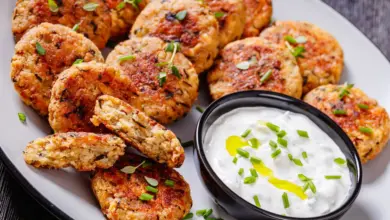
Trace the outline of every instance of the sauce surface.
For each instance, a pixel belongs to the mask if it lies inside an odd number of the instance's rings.
[[[238,195],[249,202],[261,208],[278,214],[296,217],[316,217],[330,212],[341,206],[348,196],[351,186],[351,179],[345,156],[333,140],[314,123],[304,115],[267,107],[243,107],[231,111],[223,115],[212,124],[207,132],[204,143],[206,156],[211,166],[221,180],[233,191]]]

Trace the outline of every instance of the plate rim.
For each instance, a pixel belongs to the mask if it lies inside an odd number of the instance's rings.
[[[28,194],[40,205],[45,209],[54,217],[58,219],[72,220],[74,219],[60,209],[44,196],[32,185],[28,181],[20,172],[15,166],[10,159],[5,153],[2,146],[0,146],[0,159],[5,166],[6,170],[22,187],[24,191]],[[351,25],[352,27],[363,35],[368,42],[370,42],[373,47],[378,50],[388,63],[390,66],[390,58],[387,58],[384,52],[363,32],[353,23],[343,15],[322,0],[320,0],[315,2],[321,5],[332,13],[337,15],[347,23]]]

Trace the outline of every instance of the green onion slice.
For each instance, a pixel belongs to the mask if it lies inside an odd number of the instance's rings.
[[[195,108],[197,108],[195,109],[201,113],[205,112],[203,111],[205,110],[201,107],[197,105]]]
[[[339,93],[339,98],[341,99],[348,95],[349,93],[350,95],[349,89],[350,89],[355,85],[353,84],[349,84],[347,83],[341,90],[340,95]]]
[[[302,181],[305,181],[303,182],[307,181],[312,180],[303,174],[298,174],[298,178]]]
[[[299,166],[303,166],[303,165],[300,159],[294,158],[293,158],[292,162],[293,161],[295,165]]]
[[[277,133],[278,132],[280,131],[280,127],[272,123],[268,122],[267,121],[266,125],[269,129]]]
[[[36,50],[39,55],[45,55],[46,53],[46,51],[39,42],[36,42]]]
[[[79,23],[75,24],[72,29],[73,31],[77,32],[77,30],[78,30],[81,23],[80,21]]]
[[[162,87],[166,81],[167,74],[164,72],[160,72],[158,76],[159,86]]]
[[[302,157],[305,159],[309,158],[308,157],[307,152],[305,151],[303,152],[302,153]]]
[[[357,105],[360,109],[365,110],[369,109],[369,106],[364,104],[357,104]]]
[[[288,195],[285,191],[282,196],[283,204],[285,209],[289,208],[290,205]]]
[[[333,114],[336,115],[346,115],[347,113],[345,110],[341,109],[335,109],[334,111],[333,109]]]
[[[244,184],[251,184],[256,182],[256,177],[250,176],[245,178],[244,179]]]
[[[292,44],[296,44],[297,42],[295,38],[289,35],[288,35],[284,37],[285,40]]]
[[[250,168],[250,172],[252,177],[258,177],[257,171],[253,168]]]
[[[167,186],[172,187],[176,184],[175,183],[173,180],[169,180],[169,179],[164,182],[164,184]]]
[[[179,51],[180,49],[181,48],[179,43],[177,42],[171,41],[167,46],[165,49],[166,52],[174,52],[175,46],[176,48],[176,50]]]
[[[303,53],[305,52],[305,48],[301,46],[299,46],[295,48],[294,49],[292,53],[294,57],[303,57]]]
[[[196,213],[197,216],[202,216],[206,213],[207,209],[203,209],[201,210],[197,210]]]
[[[288,141],[282,138],[278,138],[277,140],[278,144],[279,144],[285,148],[288,146]]]
[[[49,9],[50,11],[55,13],[58,12],[58,6],[56,2],[54,1],[56,0],[48,0]]]
[[[340,165],[342,165],[346,163],[346,162],[343,158],[337,157],[339,158],[336,158],[335,157],[334,162]]]
[[[216,18],[221,18],[226,14],[223,12],[215,12],[214,15]]]
[[[234,157],[232,162],[235,164],[237,163],[238,158],[236,157]]]
[[[253,164],[258,164],[262,162],[262,160],[260,158],[253,156],[250,158],[250,162]]]
[[[313,182],[312,181],[308,181],[308,185],[311,190],[315,195],[316,192],[316,188]]]
[[[239,148],[236,150],[238,154],[245,158],[249,158],[249,152],[246,151],[240,148]]]
[[[183,220],[192,219],[194,215],[193,213],[190,213],[186,214],[183,218]]]
[[[242,70],[246,70],[249,69],[250,65],[250,62],[248,61],[243,61],[245,62],[241,62],[236,65],[237,68]]]
[[[118,59],[119,62],[121,62],[135,59],[135,56],[133,55],[122,55],[124,56],[120,56]]]
[[[124,8],[126,3],[122,1],[122,2],[119,3],[116,7],[117,10],[120,10]]]
[[[183,10],[179,12],[175,15],[176,19],[181,21],[184,20],[187,14],[187,11],[185,10]]]
[[[285,130],[281,130],[281,131],[277,133],[277,136],[281,138],[282,138],[287,134]]]
[[[181,77],[181,75],[177,67],[173,65],[172,64],[171,70],[173,75],[177,76],[176,77],[180,79]]]
[[[238,172],[239,175],[242,176],[244,172],[244,169],[242,168],[240,168]]]
[[[281,151],[282,150],[278,149],[272,153],[271,156],[274,160],[279,154],[280,156]]]
[[[87,11],[91,12],[92,11],[96,10],[96,8],[100,5],[97,3],[90,2],[90,3],[85,4],[83,7],[84,10]]]
[[[254,201],[256,206],[260,208],[261,208],[261,205],[259,199],[257,195],[256,195],[254,196],[253,197]]]
[[[303,130],[297,130],[298,135],[304,138],[309,138],[308,132]]]
[[[148,184],[154,187],[158,186],[158,181],[156,179],[145,176],[144,177]]]
[[[303,187],[302,186],[304,193],[309,187],[309,182],[306,182]]]
[[[154,198],[153,195],[151,195],[147,193],[142,193],[139,198],[140,200],[144,201],[148,201],[153,199]]]
[[[277,147],[277,143],[275,141],[271,140],[269,141],[269,145],[272,149],[276,149]]]
[[[367,134],[372,134],[373,132],[373,130],[372,129],[368,127],[364,127],[360,126],[359,129],[360,132]]]
[[[82,63],[83,63],[84,60],[82,59],[76,59],[72,65],[76,65]]]
[[[146,190],[153,193],[157,193],[158,191],[158,189],[151,186],[146,186]]]
[[[297,36],[299,37],[295,38],[296,42],[299,43],[306,43],[307,42],[307,38],[304,36]]]
[[[20,122],[25,123],[26,121],[26,115],[23,113],[18,113],[18,117],[20,121]]]
[[[339,175],[327,175],[326,174],[325,179],[330,179],[328,180],[335,179],[341,179],[341,176]]]
[[[291,162],[293,159],[293,158],[292,154],[288,154],[288,157]]]
[[[241,135],[241,137],[245,138],[251,133],[251,129],[248,129],[244,131]]]
[[[268,70],[266,73],[261,76],[260,81],[262,83],[263,83],[269,80],[272,74],[272,70]]]
[[[203,215],[203,216],[206,220],[213,212],[213,210],[212,209],[208,209]]]
[[[259,147],[260,143],[260,141],[256,138],[252,138],[250,139],[249,140],[249,144],[252,148],[257,149]]]

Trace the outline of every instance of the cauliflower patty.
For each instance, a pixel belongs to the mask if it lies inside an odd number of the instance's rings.
[[[80,171],[90,171],[96,168],[101,168],[106,169],[112,167],[119,157],[120,156],[124,155],[126,145],[123,140],[116,136],[107,134],[82,133],[70,132],[68,133],[60,133],[37,139],[29,143],[23,152],[24,159],[26,163],[38,168],[55,168],[57,169],[71,166]]]
[[[190,210],[192,203],[189,185],[178,172],[165,166],[149,162],[145,158],[135,155],[127,155],[119,160],[114,167],[107,170],[98,170],[92,178],[92,188],[104,214],[109,220],[127,220],[131,219],[142,220],[181,220]],[[158,185],[153,187],[153,192],[147,191],[151,187],[146,180],[147,177],[156,180]],[[126,173],[126,166],[138,166],[134,173],[130,174]]]
[[[99,50],[90,40],[66,27],[61,25],[56,25],[47,23],[43,23],[29,30],[20,41],[15,45],[15,52],[11,62],[11,78],[17,91],[24,102],[36,110],[40,114],[44,116],[48,115],[48,107],[50,100],[51,87],[54,82],[60,73],[74,64],[74,62],[87,62],[91,61],[104,62],[104,58]],[[42,50],[38,50],[41,46]]]
[[[258,37],[261,31],[270,24],[273,11],[272,2],[272,0],[243,0],[246,10],[246,21],[244,30],[242,38],[253,37]]]
[[[373,159],[381,152],[388,142],[390,133],[390,123],[389,116],[385,109],[378,105],[377,101],[368,97],[364,92],[357,88],[348,88],[348,85],[325,85],[317,88],[308,93],[304,98],[304,101],[319,109],[330,117],[346,132],[354,144],[359,154],[361,161],[365,163]]]
[[[257,37],[253,37],[233,42],[227,45],[221,52],[221,57],[216,63],[214,67],[208,74],[208,80],[211,96],[215,100],[225,95],[240,91],[251,90],[268,90],[284,94],[298,98],[300,98],[302,93],[302,79],[296,61],[289,51],[277,45],[268,43]]]

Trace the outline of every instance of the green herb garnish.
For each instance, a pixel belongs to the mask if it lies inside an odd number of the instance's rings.
[[[154,187],[158,186],[158,181],[156,179],[145,176],[144,177],[148,184]]]
[[[250,176],[245,178],[244,179],[244,184],[251,184],[256,182],[256,177]]]
[[[118,59],[119,63],[120,62],[131,60],[134,60],[135,58],[135,56],[133,55],[122,55],[124,56],[120,56]]]
[[[158,191],[158,189],[151,186],[146,186],[146,190],[153,193],[157,193]]]
[[[305,159],[309,158],[308,157],[307,152],[305,151],[303,152],[302,153],[302,157]]]
[[[335,157],[334,162],[340,165],[344,165],[346,162],[344,159],[339,157],[340,158],[336,158]]]
[[[189,213],[183,217],[183,220],[192,219],[194,215],[193,213]]]
[[[272,149],[276,149],[277,147],[277,143],[275,141],[271,140],[269,141],[269,145]]]
[[[238,172],[239,175],[242,176],[244,172],[244,169],[242,168],[240,168]]]
[[[272,74],[272,70],[268,70],[266,73],[261,76],[260,81],[262,83],[263,83],[269,80]]]
[[[250,65],[250,62],[248,61],[244,61],[239,63],[235,66],[239,69],[244,70],[245,70],[249,69]]]
[[[206,210],[206,211],[203,215],[203,216],[206,220],[213,212],[213,210],[211,209],[210,209]]]
[[[232,162],[235,164],[237,163],[238,159],[237,157],[234,157]]]
[[[281,131],[277,133],[277,136],[281,138],[282,138],[287,134],[285,130],[281,130]]]
[[[251,129],[248,129],[244,131],[241,135],[241,137],[245,138],[251,133]]]
[[[341,176],[339,175],[327,175],[326,174],[325,179],[330,179],[328,180],[335,179],[341,179]]]
[[[78,30],[81,23],[82,22],[75,24],[72,29],[73,31],[77,32],[77,30]]]
[[[59,8],[58,10],[58,6],[56,2],[54,1],[56,0],[48,0],[49,9],[50,11],[55,13],[58,12]]]
[[[175,183],[173,180],[169,180],[169,179],[164,182],[164,184],[167,186],[172,187],[176,184]]]
[[[259,147],[260,143],[258,139],[256,138],[252,138],[250,139],[249,140],[249,144],[252,148],[257,149]]]
[[[289,208],[290,205],[288,195],[285,191],[282,196],[283,204],[285,209]]]
[[[172,74],[176,76],[177,78],[181,79],[181,75],[177,67],[173,65],[171,67]]]
[[[26,115],[23,113],[18,113],[18,117],[20,121],[20,122],[25,123],[26,121]]]
[[[254,201],[256,206],[260,208],[261,208],[261,205],[259,199],[257,195],[256,195],[254,196],[253,197]]]
[[[368,127],[364,127],[360,126],[359,129],[360,132],[367,134],[372,134],[373,132],[373,130],[372,129]]]
[[[217,19],[220,18],[221,18],[226,14],[223,12],[215,12],[214,15]]]
[[[334,111],[333,109],[333,114],[336,115],[346,115],[347,113],[345,110],[341,109],[335,109]]]
[[[296,43],[306,43],[307,41],[306,37],[304,36],[298,36],[296,39],[295,37]]]
[[[281,151],[282,150],[278,149],[272,153],[271,156],[274,160],[279,154],[280,156]]]
[[[309,138],[308,132],[303,130],[297,130],[298,135],[304,138]]]
[[[294,57],[303,57],[303,55],[301,55],[305,52],[305,48],[301,46],[296,47],[294,48],[292,53]]]
[[[298,42],[294,39],[296,38],[291,37],[293,36],[288,35],[284,37],[285,40],[292,44],[296,44]]]
[[[295,165],[299,166],[303,166],[303,165],[300,159],[294,158],[293,158],[292,162],[293,161]]]
[[[262,160],[260,158],[253,156],[250,158],[250,162],[253,164],[258,164],[262,162]]]
[[[205,110],[201,107],[197,105],[195,108],[197,108],[195,109],[201,113],[205,112],[203,111]]]
[[[291,162],[293,159],[293,158],[292,154],[288,154],[288,157]]]
[[[45,55],[46,53],[46,51],[39,42],[36,42],[36,50],[39,55]]]
[[[142,162],[138,165],[134,167],[135,166],[127,166],[123,167],[120,171],[127,174],[133,174],[136,170],[138,168],[144,164],[146,162],[144,161]]]
[[[279,144],[285,148],[288,146],[288,141],[282,138],[279,138],[278,136],[277,143]]]
[[[365,110],[369,109],[369,106],[364,104],[357,104],[357,106],[361,109]]]
[[[100,5],[97,3],[90,2],[90,3],[85,4],[83,7],[84,10],[87,11],[91,12],[92,11],[96,10],[96,8]]]
[[[313,182],[311,181],[309,181],[307,182],[309,187],[313,193],[316,193],[316,188]]]
[[[304,182],[312,180],[303,174],[298,174],[298,178],[302,181]]]
[[[148,201],[153,199],[154,198],[153,195],[151,195],[147,193],[142,193],[139,197],[140,200],[144,201]]]
[[[159,86],[162,87],[166,81],[167,74],[164,72],[160,72],[158,76]]]
[[[72,65],[76,65],[82,63],[83,63],[83,59],[76,59]]]
[[[341,99],[348,95],[349,94],[350,94],[349,88],[350,89],[355,85],[353,84],[346,84],[341,90],[340,95],[339,93],[339,98]]]
[[[249,152],[246,151],[242,149],[239,148],[236,150],[238,154],[245,158],[249,158]]]
[[[203,209],[201,210],[197,210],[196,213],[197,216],[202,216],[206,213],[207,209]]]
[[[175,15],[176,19],[181,21],[184,20],[187,14],[187,11],[185,10],[183,10],[179,12]]]
[[[268,122],[265,124],[270,130],[271,130],[277,133],[278,132],[280,131],[280,127],[272,123]]]
[[[178,52],[180,49],[180,44],[178,42],[170,41],[172,42],[168,43],[167,47],[165,49],[166,52],[174,52],[174,48],[176,47]]]
[[[258,177],[257,171],[253,168],[250,168],[250,170],[251,176],[256,177]]]
[[[122,1],[122,2],[119,3],[116,7],[117,10],[120,10],[124,8],[126,3]]]

